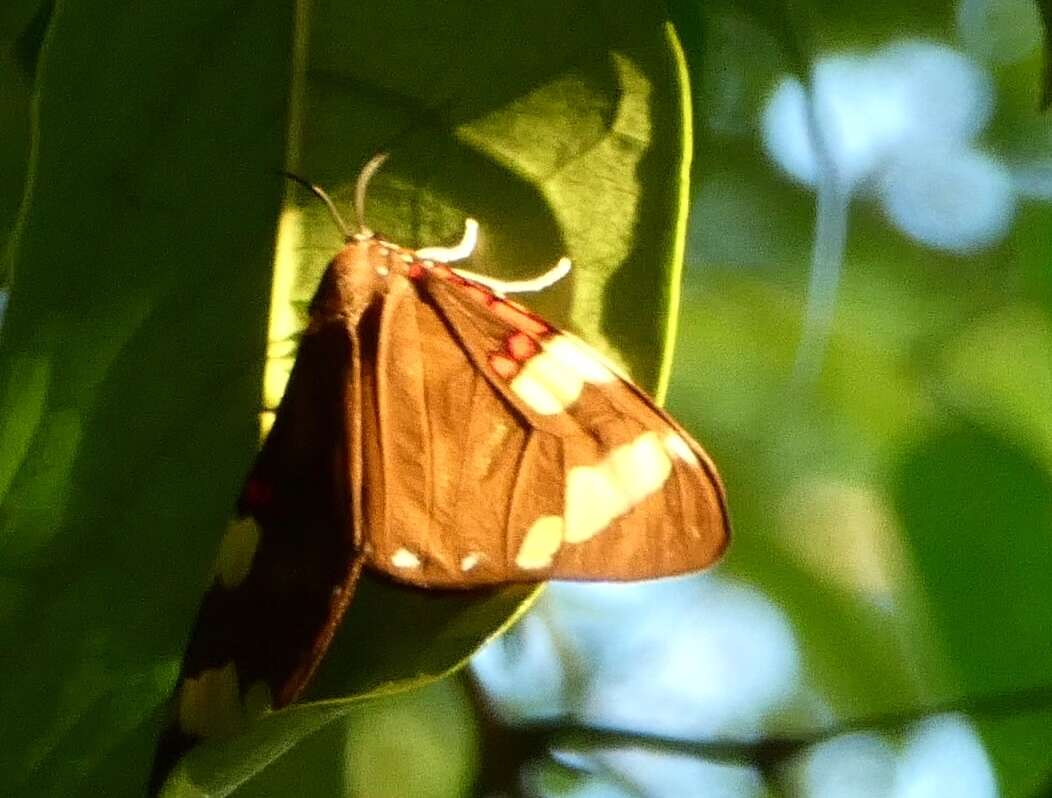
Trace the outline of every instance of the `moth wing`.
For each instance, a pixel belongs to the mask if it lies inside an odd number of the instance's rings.
[[[614,373],[585,344],[559,332],[529,312],[438,266],[417,282],[393,281],[384,310],[377,363],[379,439],[383,465],[384,506],[370,508],[368,525],[369,565],[400,581],[423,586],[464,588],[498,583],[552,579],[637,580],[700,570],[718,559],[730,535],[723,490],[711,460],[691,437],[637,388]]]
[[[184,752],[202,738],[236,731],[252,716],[293,701],[314,672],[352,596],[361,564],[355,544],[355,497],[349,492],[352,430],[347,421],[355,398],[348,394],[355,382],[355,336],[342,319],[327,321],[304,335],[276,420],[247,479],[217,558],[215,580],[204,597],[183,661],[170,724],[160,738],[150,782],[153,795]]]

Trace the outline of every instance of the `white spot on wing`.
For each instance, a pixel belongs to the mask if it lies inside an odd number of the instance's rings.
[[[671,472],[672,465],[668,455],[655,432],[648,432],[641,435],[630,444],[615,448],[607,458],[608,465],[628,502],[623,512],[627,510],[661,488]]]
[[[619,494],[619,490],[606,461],[595,466],[571,468],[567,476],[565,495],[566,538],[568,542],[579,543],[589,539],[606,527],[619,515],[623,513],[626,502]]]
[[[470,571],[476,567],[480,561],[481,555],[476,552],[472,552],[462,558],[460,565],[462,572],[466,572]]]
[[[560,334],[543,344],[543,350],[527,360],[509,386],[531,409],[542,415],[552,415],[562,412],[579,398],[585,383],[604,384],[614,381],[616,376],[587,345],[569,335]]]
[[[565,494],[566,542],[580,543],[593,537],[646,498],[659,490],[672,472],[672,464],[656,432],[646,432],[632,442],[613,449],[607,457],[594,466],[580,466],[570,469],[567,478]]]
[[[560,361],[546,352],[542,351],[527,360],[523,367],[510,384],[511,390],[534,411],[542,415],[552,415],[562,412],[579,397],[583,387],[583,380],[577,372],[568,368]]]
[[[390,558],[391,563],[396,567],[402,569],[412,569],[420,566],[420,559],[415,553],[405,548],[399,548]]]
[[[531,525],[524,538],[516,557],[515,563],[521,568],[529,570],[544,568],[550,566],[554,555],[561,546],[563,538],[564,522],[561,517],[552,515],[540,517]]]
[[[561,334],[548,341],[544,346],[545,351],[558,361],[566,368],[573,371],[585,382],[596,384],[605,384],[615,380],[615,375],[600,359],[599,355],[581,341],[569,335]]]

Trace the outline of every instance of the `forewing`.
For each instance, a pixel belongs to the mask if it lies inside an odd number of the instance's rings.
[[[618,376],[581,342],[558,331],[528,311],[438,266],[415,281],[394,282],[385,307],[377,363],[379,426],[386,497],[384,507],[372,509],[368,526],[369,564],[399,580],[423,586],[455,587],[556,578],[584,580],[637,580],[699,570],[716,560],[728,541],[728,525],[722,487],[709,457],[672,419],[629,382]]]
[[[254,714],[292,702],[315,670],[353,593],[360,567],[355,544],[355,499],[349,478],[353,464],[349,419],[353,417],[356,358],[354,335],[342,318],[334,318],[306,331],[274,425],[246,481],[217,558],[215,579],[204,599],[186,651],[174,698],[170,724],[159,741],[150,787],[155,793],[180,756],[200,738],[237,731]]]

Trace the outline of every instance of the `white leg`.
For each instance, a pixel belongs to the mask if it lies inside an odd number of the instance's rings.
[[[477,245],[479,223],[471,218],[466,218],[464,233],[461,241],[453,247],[429,247],[417,250],[416,255],[420,258],[445,263],[453,262],[465,259],[471,255]]]
[[[498,295],[504,295],[516,293],[533,293],[541,291],[556,283],[568,274],[571,268],[571,260],[567,257],[562,257],[554,267],[543,274],[527,280],[513,281],[503,281],[489,276],[477,274],[469,271],[455,268],[451,270],[460,276],[485,286]]]
[[[544,290],[560,280],[568,274],[571,268],[570,258],[562,257],[553,268],[538,277],[519,281],[505,281],[454,267],[452,271],[460,276],[487,287],[495,293],[502,295],[516,293],[534,293]],[[422,259],[445,263],[450,263],[466,259],[472,254],[477,244],[479,226],[477,221],[466,217],[464,233],[461,241],[453,247],[428,247],[417,250],[415,254]]]

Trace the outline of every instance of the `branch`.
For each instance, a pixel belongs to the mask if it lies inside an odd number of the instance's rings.
[[[880,714],[847,721],[826,728],[797,735],[767,737],[756,741],[740,741],[722,740],[696,741],[667,736],[582,725],[569,718],[516,727],[516,735],[521,740],[529,740],[532,751],[544,748],[584,752],[605,749],[631,747],[658,752],[683,754],[723,763],[755,766],[766,774],[809,747],[844,734],[865,730],[886,730],[897,729],[928,716],[957,712],[989,719],[1009,717],[1052,709],[1052,685],[980,697],[961,698],[935,705],[904,712]]]

